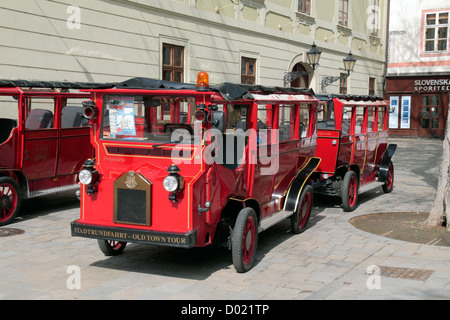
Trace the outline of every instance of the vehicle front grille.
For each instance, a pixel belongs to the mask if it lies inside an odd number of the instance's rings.
[[[114,183],[114,223],[120,223],[151,226],[151,212],[152,183],[146,179],[143,175],[132,171],[129,171],[118,178]]]
[[[116,203],[117,207],[116,216],[116,221],[118,222],[145,225],[147,224],[147,218],[146,205],[147,201],[146,196],[146,190],[141,190],[117,189],[117,196]]]

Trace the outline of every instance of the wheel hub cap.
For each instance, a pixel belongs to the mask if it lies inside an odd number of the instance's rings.
[[[1,196],[0,199],[0,207],[1,209],[5,209],[10,207],[10,202],[9,197],[5,196]]]
[[[248,250],[251,248],[252,240],[252,232],[253,231],[249,230],[246,237],[246,241],[245,245],[247,251]]]

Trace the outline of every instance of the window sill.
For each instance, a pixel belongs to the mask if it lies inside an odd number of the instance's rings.
[[[421,51],[419,55],[419,57],[435,57],[450,56],[450,52],[447,50],[445,51]]]
[[[308,25],[312,25],[315,24],[315,17],[313,17],[307,14],[300,12],[297,11],[296,14],[297,19],[300,23]]]
[[[352,34],[352,29],[347,26],[341,25],[342,24],[337,24],[337,30],[338,32],[342,32],[344,35],[348,36]]]
[[[265,0],[241,0],[241,2],[247,5],[256,5],[260,6],[264,4]]]

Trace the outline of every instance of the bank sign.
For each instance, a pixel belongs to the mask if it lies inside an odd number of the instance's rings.
[[[414,83],[414,91],[420,93],[431,93],[450,92],[450,79],[428,79],[424,80],[415,80]]]

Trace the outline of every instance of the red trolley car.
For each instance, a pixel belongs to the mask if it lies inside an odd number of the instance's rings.
[[[95,88],[103,85],[99,84],[58,82],[14,81],[3,80],[0,83],[0,226],[11,223],[18,213],[22,199],[29,198],[51,193],[79,189],[77,182],[77,175],[86,159],[92,157],[92,147],[89,141],[89,131],[87,120],[82,117],[82,101],[89,98],[89,94],[78,92],[79,88]]]
[[[391,160],[396,148],[396,144],[388,144],[388,124],[389,106],[388,102],[378,97],[368,96],[333,95],[329,96],[317,96],[321,102],[318,123],[318,137],[316,155],[322,160],[314,176],[316,181],[314,185],[315,192],[335,196],[341,196],[344,211],[353,211],[358,205],[358,194],[380,185],[387,194],[392,191],[394,180],[394,167]]]
[[[101,250],[107,255],[114,255],[122,252],[127,242],[134,242],[187,248],[208,246],[214,243],[228,247],[231,251],[233,263],[237,272],[245,272],[251,268],[254,262],[258,239],[258,233],[286,218],[290,218],[293,232],[299,233],[304,230],[311,211],[313,191],[309,178],[321,161],[315,156],[317,135],[316,123],[318,101],[309,90],[236,85],[227,83],[209,88],[207,73],[200,73],[197,85],[184,84],[137,78],[124,82],[112,88],[91,91],[91,101],[85,107],[84,113],[91,125],[91,141],[95,149],[95,158],[86,162],[79,176],[82,184],[80,218],[71,223],[72,235],[97,239]]]

